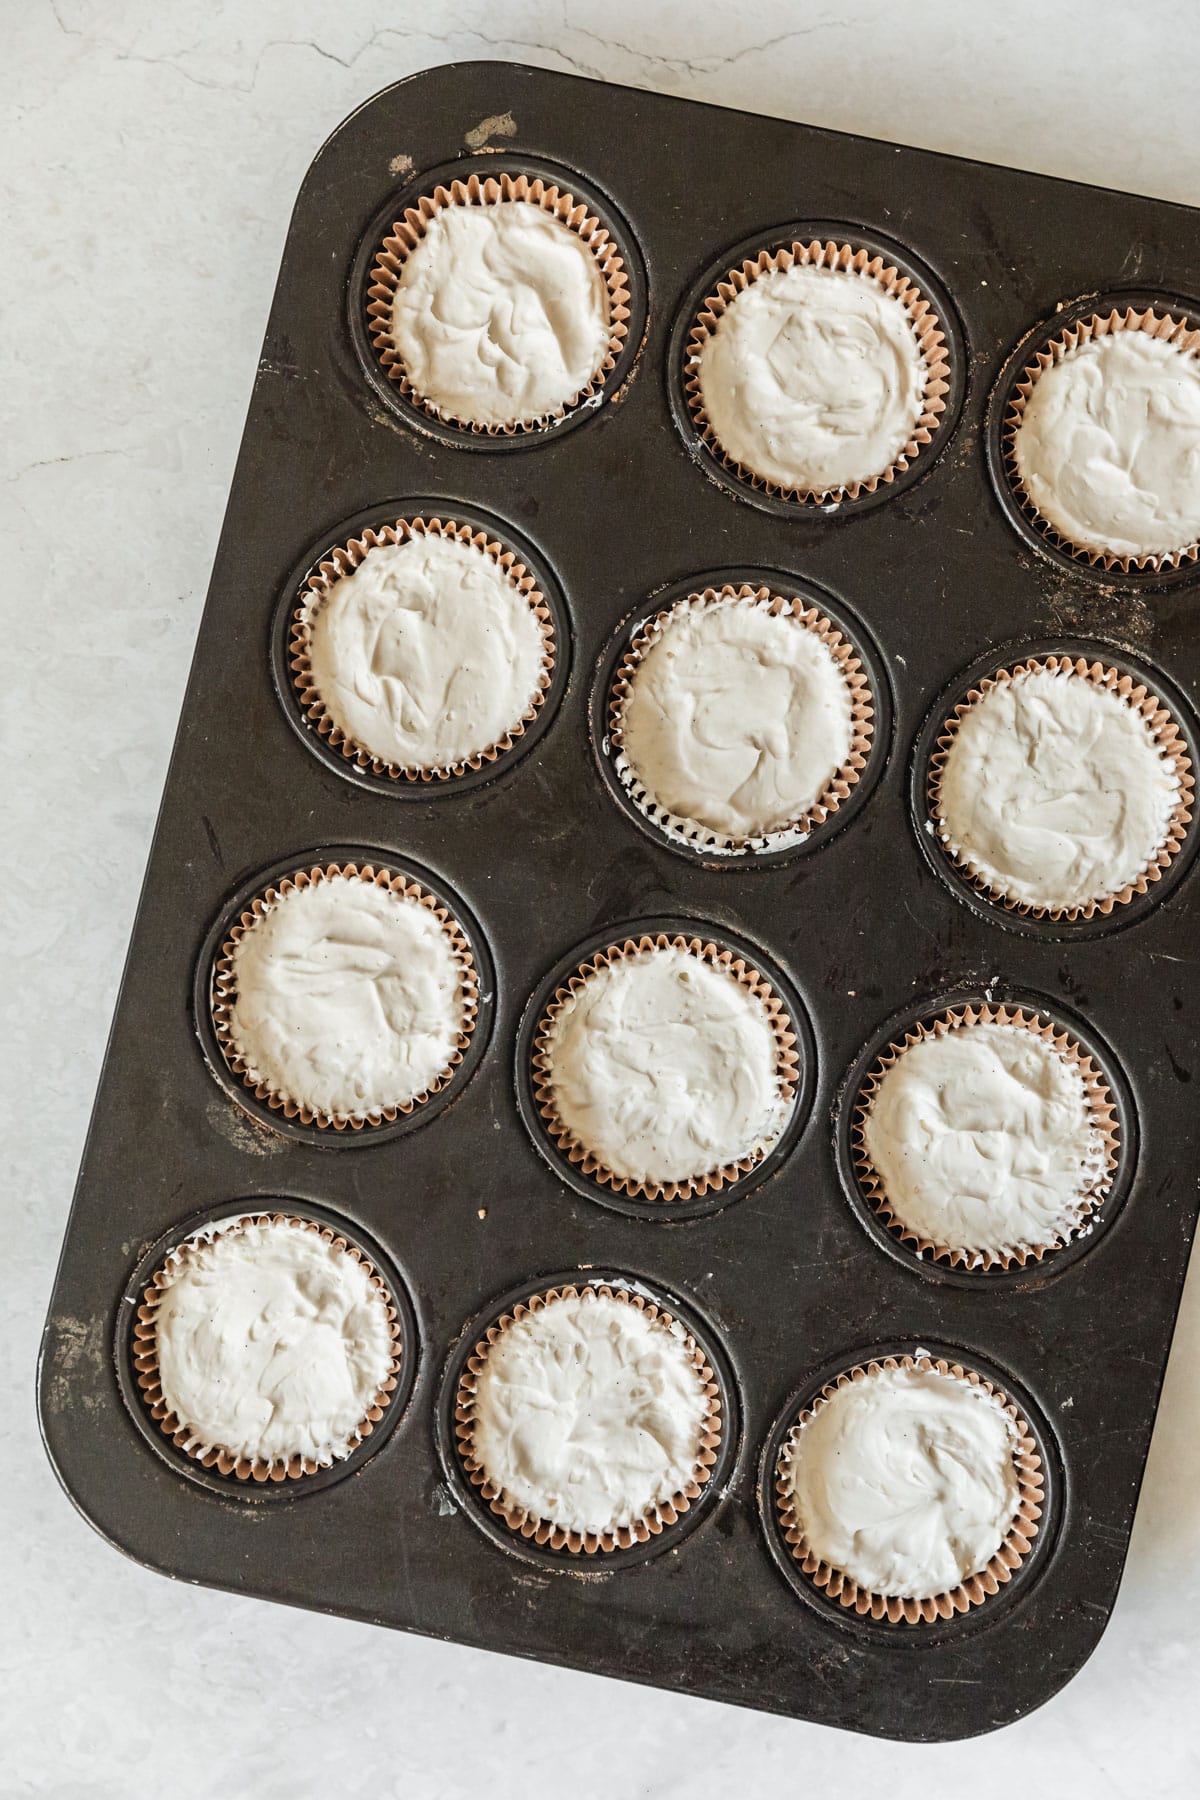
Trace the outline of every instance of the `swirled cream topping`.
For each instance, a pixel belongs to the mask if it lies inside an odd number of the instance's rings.
[[[944,763],[939,806],[942,836],[956,856],[995,893],[1015,901],[1052,908],[1069,908],[1115,895],[1143,871],[1166,842],[1181,784],[1172,760],[1163,754],[1143,717],[1110,690],[1075,672],[1033,669],[992,687],[960,720]]]
[[[1038,512],[1065,538],[1080,548],[1131,557],[1182,550],[1200,539],[1200,357],[1133,328],[1093,338],[1048,367],[1034,382],[1012,447],[1022,485]]]
[[[609,297],[597,259],[579,234],[533,202],[516,200],[484,205],[450,204],[437,211],[404,261],[394,295],[390,334],[406,373],[420,397],[446,418],[481,425],[531,424],[564,408],[597,374],[606,356],[609,334]]]
[[[933,1598],[985,1568],[1000,1547],[1019,1509],[1015,1426],[998,1401],[977,1385],[932,1369],[899,1368],[871,1373],[842,1387],[797,1432],[783,1466],[797,1518],[815,1555],[874,1594],[914,1599]]]
[[[904,1049],[878,1082],[864,1121],[865,1147],[895,1215],[902,1223],[939,1246],[992,1253],[1055,1244],[1071,1231],[1105,1164],[1105,1140],[1093,1123],[1085,1084],[1077,1064],[1029,1029],[983,1021],[919,1039]]]
[[[803,264],[757,276],[726,308],[698,354],[698,376],[703,406],[722,449],[745,469],[783,488],[820,494],[884,475],[904,450],[923,411],[926,365],[905,305],[869,275]]]
[[[155,1338],[163,1396],[170,1409],[202,1445],[226,1450],[231,1456],[270,1461],[300,1456],[326,1464],[349,1453],[355,1435],[388,1376],[393,1354],[386,1301],[359,1261],[318,1234],[297,1224],[246,1218],[184,1248],[156,1311]]]
[[[356,877],[337,875],[285,893],[244,933],[232,956],[237,995],[230,1017],[230,1037],[253,1077],[281,1097],[335,1117],[357,1116],[414,1100],[449,1068],[464,1018],[460,969],[451,940],[428,906]]]
[[[335,580],[310,609],[309,658],[313,684],[334,724],[353,742],[388,764],[408,769],[441,770],[492,748],[528,715],[539,689],[544,649],[541,630],[527,598],[488,553],[476,544],[434,535],[417,535],[402,543],[373,546],[353,572]]]
[[[678,1323],[667,1326],[627,1302],[597,1295],[558,1299],[506,1327],[490,1349],[478,1379],[472,1447],[476,1457],[509,1503],[565,1530],[592,1534],[617,1530],[651,1514],[683,1490],[695,1474],[707,1415],[706,1394]]]
[[[835,658],[822,639],[791,612],[772,613],[768,603],[731,596],[709,603],[696,601],[674,612],[636,666],[622,713],[622,760],[645,797],[670,814],[684,835],[712,834],[725,846],[793,829],[826,790],[849,754],[853,733],[851,692]]]
[[[676,1183],[767,1152],[780,1136],[790,1111],[780,1081],[776,1041],[765,1003],[730,974],[685,949],[672,946],[627,954],[594,972],[564,1004],[548,1033],[549,1085],[559,1119],[578,1142],[614,1174],[641,1182]]]

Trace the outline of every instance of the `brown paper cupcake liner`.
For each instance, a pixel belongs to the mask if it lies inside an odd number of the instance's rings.
[[[395,1122],[398,1117],[410,1114],[449,1084],[463,1059],[476,1024],[479,1004],[478,975],[467,938],[449,910],[415,881],[369,863],[348,863],[301,868],[255,896],[222,942],[213,967],[211,987],[211,1016],[217,1041],[227,1064],[255,1096],[289,1120],[337,1132],[357,1131]],[[460,993],[463,1017],[454,1050],[445,1068],[423,1091],[398,1105],[338,1116],[314,1109],[278,1091],[252,1071],[233,1037],[232,1015],[238,994],[234,953],[244,937],[282,896],[338,875],[382,887],[428,908],[449,937],[460,972]]]
[[[509,1326],[561,1299],[604,1298],[627,1304],[669,1329],[676,1321],[669,1311],[637,1293],[605,1284],[580,1286],[569,1285],[532,1296],[501,1316],[475,1344],[459,1382],[454,1409],[456,1443],[464,1471],[492,1512],[514,1533],[540,1547],[592,1555],[645,1544],[678,1521],[700,1497],[715,1467],[724,1427],[719,1380],[692,1335],[685,1332],[683,1340],[706,1397],[706,1414],[694,1473],[683,1489],[629,1525],[597,1533],[583,1533],[558,1526],[511,1502],[474,1455],[473,1444],[478,1379],[491,1349]]]
[[[765,1005],[776,1045],[781,1098],[790,1105],[797,1093],[799,1066],[794,1026],[778,994],[760,973],[732,951],[698,937],[660,933],[611,944],[583,962],[557,990],[539,1022],[534,1040],[531,1071],[534,1099],[547,1130],[559,1151],[585,1175],[627,1197],[669,1202],[698,1198],[737,1182],[770,1152],[762,1151],[678,1182],[643,1181],[611,1171],[578,1139],[559,1117],[553,1095],[550,1034],[566,1002],[582,991],[590,978],[619,960],[655,950],[676,949],[687,951],[735,978],[742,987]]]
[[[367,291],[366,317],[369,336],[381,366],[409,403],[440,422],[484,436],[511,435],[535,430],[566,415],[598,393],[616,365],[627,341],[631,306],[628,273],[619,246],[601,221],[571,194],[538,178],[502,173],[495,177],[470,176],[465,182],[455,180],[416,200],[393,225],[383,240],[371,268]],[[406,258],[425,235],[432,217],[450,205],[491,205],[503,201],[524,201],[541,208],[577,234],[594,255],[607,290],[609,335],[603,360],[590,379],[563,404],[530,420],[497,424],[460,419],[443,412],[413,387],[391,338],[392,301]]]
[[[838,811],[859,782],[870,754],[874,729],[874,698],[862,662],[842,632],[815,606],[774,594],[769,587],[739,584],[693,592],[645,622],[630,642],[615,675],[608,706],[608,737],[615,752],[614,769],[633,802],[664,833],[695,845],[733,853],[767,851],[806,837]],[[729,601],[754,602],[775,615],[790,613],[822,642],[833,657],[849,691],[851,702],[852,738],[847,756],[810,807],[793,821],[768,833],[749,838],[730,838],[674,814],[651,796],[624,752],[624,715],[640,662],[674,620],[690,608],[709,608]]]
[[[136,1382],[148,1411],[166,1437],[202,1467],[239,1480],[260,1483],[297,1480],[343,1458],[332,1455],[322,1461],[298,1455],[282,1459],[236,1457],[223,1448],[205,1443],[190,1424],[172,1412],[163,1394],[158,1363],[156,1320],[161,1301],[192,1248],[255,1222],[310,1230],[361,1264],[386,1303],[392,1354],[387,1376],[343,1452],[346,1457],[371,1435],[389,1404],[397,1385],[403,1347],[398,1316],[390,1291],[368,1257],[358,1247],[327,1226],[284,1213],[250,1213],[205,1227],[171,1251],[151,1278],[137,1308],[133,1332],[133,1363]]]
[[[930,1020],[917,1022],[879,1054],[864,1079],[852,1111],[850,1137],[851,1157],[860,1188],[877,1216],[900,1242],[920,1257],[952,1267],[984,1271],[1023,1268],[1034,1265],[1084,1231],[1111,1188],[1120,1155],[1120,1128],[1114,1099],[1105,1077],[1087,1051],[1067,1032],[1030,1009],[980,1003],[953,1008]],[[881,1176],[874,1166],[865,1139],[865,1124],[883,1079],[909,1048],[926,1039],[939,1037],[982,1023],[1020,1028],[1037,1037],[1075,1067],[1084,1085],[1091,1128],[1103,1145],[1103,1162],[1088,1190],[1077,1198],[1071,1225],[1046,1243],[978,1250],[942,1244],[913,1229],[894,1211]]]
[[[421,783],[449,780],[492,763],[513,748],[540,711],[553,676],[557,651],[553,618],[549,606],[533,575],[514,553],[482,531],[448,519],[417,517],[367,529],[358,537],[329,551],[306,581],[293,610],[289,630],[289,664],[298,698],[308,720],[329,744],[360,769],[396,782]],[[485,552],[528,602],[542,637],[542,660],[537,689],[522,716],[493,745],[442,766],[400,765],[383,760],[349,736],[332,720],[314,678],[310,659],[313,623],[332,586],[360,566],[370,551],[383,545],[401,544],[423,535],[469,544]]]
[[[859,1617],[899,1625],[919,1625],[952,1618],[982,1604],[1008,1583],[1033,1548],[1044,1506],[1044,1469],[1035,1439],[1025,1419],[1001,1388],[965,1366],[920,1352],[888,1357],[852,1367],[827,1384],[798,1417],[782,1446],[776,1470],[776,1506],[783,1532],[793,1558],[816,1588]],[[900,1369],[938,1372],[980,1387],[1002,1405],[1018,1433],[1013,1458],[1018,1482],[1019,1508],[998,1550],[986,1566],[951,1589],[927,1598],[914,1599],[878,1594],[860,1586],[849,1574],[826,1563],[809,1548],[802,1524],[797,1518],[788,1479],[792,1458],[803,1429],[841,1388],[880,1372]]]
[[[1140,331],[1173,345],[1186,355],[1200,352],[1200,331],[1183,318],[1149,308],[1141,312],[1129,307],[1123,312],[1115,309],[1106,314],[1094,314],[1074,324],[1044,345],[1021,371],[1008,398],[1001,433],[1004,468],[1011,487],[1027,518],[1054,547],[1083,563],[1125,573],[1135,570],[1156,571],[1180,566],[1200,558],[1200,541],[1168,551],[1131,555],[1080,546],[1062,535],[1038,508],[1023,484],[1014,450],[1018,431],[1035,384],[1044,372],[1093,339],[1128,330]]]
[[[709,452],[738,480],[763,493],[806,505],[827,506],[855,500],[893,483],[931,441],[942,420],[950,385],[950,361],[945,330],[930,301],[907,276],[863,247],[815,239],[806,243],[798,241],[772,252],[765,249],[726,273],[701,305],[688,336],[684,361],[684,395],[693,425]],[[925,365],[922,411],[905,446],[887,469],[864,480],[822,489],[785,487],[747,468],[725,450],[712,427],[702,397],[698,363],[705,343],[732,302],[764,273],[784,271],[799,264],[853,272],[876,281],[884,291],[904,304]]]
[[[983,897],[1023,917],[1071,923],[1109,914],[1138,895],[1143,895],[1160,879],[1182,847],[1192,818],[1194,780],[1188,747],[1171,712],[1141,682],[1097,661],[1053,655],[1025,660],[980,681],[956,707],[939,732],[929,766],[927,794],[931,817],[943,848],[959,874]],[[948,755],[963,717],[992,690],[1032,671],[1065,674],[1091,681],[1113,693],[1143,719],[1163,756],[1171,760],[1180,785],[1166,839],[1145,868],[1113,894],[1070,906],[1051,906],[1016,900],[995,890],[984,877],[971,869],[966,857],[953,847],[941,811],[942,784]]]

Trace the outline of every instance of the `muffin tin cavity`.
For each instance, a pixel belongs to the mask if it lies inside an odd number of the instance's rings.
[[[978,659],[945,690],[930,713],[916,743],[911,774],[911,808],[918,841],[928,862],[956,895],[984,917],[1023,933],[1065,940],[1082,939],[1123,928],[1141,919],[1171,893],[1186,873],[1195,855],[1194,796],[1198,738],[1194,712],[1174,683],[1161,672],[1103,643],[1058,639],[1002,648]],[[972,847],[953,838],[953,822],[946,816],[945,775],[963,721],[981,716],[975,709],[1009,686],[1014,694],[1051,678],[1087,682],[1121,703],[1144,724],[1147,740],[1176,784],[1174,795],[1164,807],[1161,843],[1122,887],[1099,898],[1049,905],[1006,892],[974,862]],[[1058,813],[1051,814],[1047,830],[1053,833],[1056,816],[1071,824],[1081,804],[1076,794],[1068,817],[1065,793]],[[1005,795],[995,787],[997,814],[1008,826],[1020,816],[1001,804]],[[1059,772],[1047,763],[1046,794],[1054,793]],[[1029,777],[1042,781],[1036,764],[1028,764]],[[1109,797],[1096,789],[1097,802],[1109,807]]]
[[[769,570],[742,568],[707,572],[672,584],[639,607],[619,628],[603,656],[591,700],[591,735],[601,775],[617,804],[642,831],[688,859],[714,868],[765,868],[825,842],[865,806],[889,754],[892,725],[891,695],[882,657],[863,624],[818,584]],[[674,719],[680,759],[700,750],[709,796],[733,804],[738,783],[752,785],[767,752],[787,779],[789,764],[819,756],[819,738],[808,722],[827,688],[839,704],[841,737],[815,790],[766,832],[740,836],[672,810],[647,788],[629,727],[636,684],[660,663],[658,646],[671,646],[671,682],[690,693],[687,708],[670,692],[652,697],[647,712],[660,708],[664,722]],[[727,643],[701,641],[724,619],[734,630]],[[790,649],[779,641],[793,617],[802,635]],[[736,685],[724,696],[714,691],[714,668]],[[772,639],[763,646],[745,642],[749,628]],[[697,640],[677,655],[674,646],[680,634]],[[744,660],[746,691],[737,692],[739,658]],[[776,665],[763,672],[759,651]]]
[[[535,445],[572,427],[612,399],[632,373],[645,329],[647,305],[646,273],[632,233],[612,203],[573,171],[522,155],[463,158],[422,172],[378,212],[357,250],[349,286],[349,331],[365,376],[379,399],[414,428],[451,446],[493,449]],[[550,349],[565,358],[560,389],[532,396],[530,410],[515,418],[463,416],[467,408],[440,401],[415,381],[392,331],[392,312],[408,259],[426,253],[448,216],[468,208],[472,227],[491,208],[530,206],[536,231],[526,230],[515,241],[486,258],[496,269],[480,269],[476,291],[455,312],[452,335],[456,358],[473,330],[479,334],[490,387],[494,370],[498,395],[522,385]],[[582,293],[589,268],[602,303],[603,319],[594,351],[563,339],[564,277]],[[565,247],[567,268],[540,267],[547,254],[562,263]],[[589,326],[582,316],[566,338],[579,337]],[[447,297],[453,298],[454,275],[447,275]],[[472,249],[462,243],[450,263]],[[498,290],[489,303],[488,288],[495,283]]]
[[[873,1240],[892,1257],[925,1278],[962,1287],[1039,1283],[1078,1261],[1099,1243],[1130,1190],[1137,1159],[1137,1118],[1128,1084],[1110,1048],[1090,1028],[1055,1002],[993,986],[985,993],[965,988],[924,1001],[889,1020],[862,1051],[840,1088],[836,1116],[836,1155],[843,1185],[855,1215]],[[976,1037],[965,1068],[909,1064],[908,1080],[922,1069],[938,1098],[930,1102],[943,1136],[940,1143],[921,1130],[913,1140],[913,1165],[928,1186],[957,1168],[971,1193],[1004,1162],[1004,1142],[1019,1149],[1031,1132],[1038,1141],[1018,1157],[1013,1172],[1048,1181],[1056,1168],[1064,1177],[1070,1165],[1054,1158],[1054,1136],[1079,1100],[1082,1154],[1077,1202],[1045,1241],[1016,1241],[983,1249],[943,1241],[915,1225],[901,1195],[889,1200],[887,1180],[873,1151],[867,1122],[885,1081],[914,1046],[968,1044],[976,1026],[1002,1027],[1002,1040]],[[951,1145],[956,1103],[963,1122],[963,1143]],[[972,1160],[970,1131],[981,1132],[978,1164]],[[998,1206],[1004,1199],[997,1178],[986,1193]],[[987,1208],[968,1205],[967,1214],[986,1224]],[[993,1063],[1003,1092],[987,1088]],[[895,1125],[893,1087],[885,1123]],[[1059,1075],[1047,1100],[1046,1075]],[[1030,1083],[1022,1101],[1021,1081]]]
[[[186,1219],[157,1241],[141,1256],[119,1302],[114,1349],[119,1386],[131,1419],[144,1441],[175,1471],[197,1485],[225,1498],[280,1503],[324,1490],[359,1470],[382,1447],[404,1417],[415,1381],[421,1349],[416,1315],[407,1285],[392,1260],[368,1233],[322,1206],[288,1197],[256,1197],[217,1206]],[[367,1272],[386,1305],[393,1347],[389,1376],[348,1454],[322,1464],[298,1458],[269,1466],[234,1458],[196,1442],[194,1433],[166,1407],[157,1365],[154,1322],[162,1287],[180,1250],[194,1241],[210,1241],[241,1221],[281,1221],[308,1227],[328,1244],[342,1249]]]
[[[994,1624],[1028,1595],[1052,1554],[1062,1511],[1061,1467],[1056,1444],[1040,1410],[1020,1384],[973,1352],[925,1341],[887,1343],[845,1353],[809,1376],[778,1417],[761,1454],[758,1501],[767,1544],[777,1568],[797,1596],[822,1617],[868,1639],[937,1644]],[[789,1458],[823,1408],[852,1383],[898,1371],[947,1377],[989,1396],[1010,1422],[1013,1514],[997,1550],[978,1571],[934,1595],[908,1598],[871,1591],[813,1553],[790,1493]],[[919,1490],[920,1472],[913,1461],[902,1457],[891,1472],[912,1503]],[[890,1471],[872,1454],[872,1481],[887,1481]],[[881,1510],[868,1542],[887,1529],[887,1510]],[[927,1491],[931,1502],[940,1489],[936,1482]]]
[[[952,303],[932,272],[906,250],[876,232],[828,220],[787,223],[735,245],[691,284],[674,321],[668,355],[668,381],[676,423],[704,472],[733,495],[783,516],[813,513],[839,516],[868,509],[904,490],[931,466],[954,430],[965,387],[963,337]],[[781,282],[805,280],[803,300],[818,312],[806,326],[747,318],[743,299],[766,312],[784,292]],[[801,479],[783,466],[797,456],[797,434],[812,442],[804,455],[839,464]],[[862,467],[845,465],[847,435],[862,441]],[[912,386],[911,406],[897,413],[898,395]],[[727,390],[727,401],[714,420],[713,395]],[[721,341],[737,319],[738,343]],[[713,356],[730,363],[723,373]]]
[[[341,847],[288,859],[252,878],[228,902],[207,936],[196,970],[194,992],[196,1026],[210,1071],[233,1100],[269,1128],[309,1143],[347,1145],[386,1141],[434,1117],[460,1093],[484,1054],[491,1028],[495,983],[486,941],[468,906],[430,871],[392,853]],[[384,1025],[381,1053],[386,1061],[392,1051],[422,1063],[420,1090],[391,1102],[365,1097],[360,1107],[334,1110],[330,1101],[294,1093],[295,1082],[266,1069],[244,1044],[239,1021],[239,954],[257,930],[297,896],[314,899],[322,886],[358,897],[350,883],[361,884],[372,910],[364,928],[372,928],[381,909],[390,928],[392,911],[381,895],[404,904],[398,918],[419,933],[419,943],[393,944],[384,930],[340,932],[337,921],[302,921],[296,944],[272,948],[272,957],[286,965],[269,989],[299,1011],[263,1025],[299,1054],[308,1053],[315,1069],[332,1067],[323,1034],[333,1043],[352,1028],[357,986],[400,980],[392,1009],[362,993],[373,1027]],[[404,967],[419,950],[436,952],[437,961],[408,979]],[[315,931],[314,943],[331,945],[329,955],[313,957],[308,939]]]
[[[344,522],[293,570],[280,596],[271,626],[271,660],[275,686],[288,721],[309,750],[338,775],[376,793],[423,800],[454,796],[503,776],[551,727],[569,679],[572,633],[563,591],[548,562],[521,532],[477,507],[441,497],[382,504]],[[450,595],[450,609],[442,614],[436,573],[413,576],[420,618],[404,619],[405,633],[383,619],[370,658],[373,696],[385,712],[394,705],[402,727],[439,729],[437,669],[448,675],[456,655],[475,677],[460,685],[453,704],[458,717],[467,719],[474,704],[495,712],[494,688],[507,677],[507,666],[492,644],[482,610],[495,596],[490,587],[501,582],[500,597],[529,608],[529,643],[518,646],[526,676],[511,707],[457,754],[402,764],[374,753],[333,717],[314,665],[314,622],[330,593],[379,551],[392,558],[397,546],[412,545],[415,554],[425,542],[439,554],[469,559],[467,580],[477,592],[482,636],[473,649],[469,640],[471,587]],[[404,676],[414,656],[428,692],[411,692]],[[453,642],[445,642],[448,620]]]
[[[1140,549],[1134,535],[1115,547],[1105,543],[1106,531],[1094,526],[1087,542],[1073,541],[1064,515],[1087,512],[1117,521],[1136,534],[1141,501],[1162,483],[1184,503],[1195,490],[1193,469],[1200,440],[1200,306],[1173,294],[1150,290],[1111,290],[1066,303],[1022,337],[1001,368],[990,397],[985,437],[988,464],[1000,506],[1021,537],[1055,566],[1083,579],[1125,589],[1162,589],[1197,580],[1200,532],[1194,528],[1169,548]],[[1043,512],[1022,471],[1016,440],[1039,378],[1057,368],[1066,369],[1082,352],[1090,379],[1071,403],[1060,393],[1054,429],[1065,428],[1072,406],[1090,436],[1064,440],[1062,450],[1069,488],[1049,510],[1062,512],[1056,524]],[[1185,387],[1175,382],[1157,405],[1148,395],[1115,395],[1105,404],[1106,366],[1114,340],[1132,332],[1187,358],[1194,371]],[[1139,366],[1114,371],[1118,384],[1137,385],[1160,371]],[[1091,464],[1105,471],[1109,491],[1085,479]],[[1154,440],[1154,414],[1171,422]]]
[[[438,1447],[446,1478],[463,1511],[496,1547],[545,1569],[584,1569],[591,1575],[638,1565],[676,1548],[720,1501],[737,1463],[742,1410],[733,1371],[718,1333],[689,1301],[682,1300],[656,1282],[606,1267],[571,1270],[518,1285],[470,1321],[452,1352],[443,1375],[436,1415]],[[610,1532],[564,1530],[532,1515],[492,1480],[474,1452],[481,1375],[490,1354],[513,1323],[536,1320],[551,1303],[582,1298],[625,1305],[670,1335],[696,1380],[702,1420],[696,1435],[695,1467],[678,1493],[631,1524]],[[560,1392],[539,1414],[538,1459],[567,1471],[588,1460],[587,1441],[593,1429],[588,1403],[576,1409],[560,1368]],[[591,1405],[618,1414],[629,1403],[635,1431],[650,1430],[656,1437],[664,1424],[646,1412],[646,1380],[638,1380],[631,1402],[622,1398],[615,1362],[606,1356],[603,1366],[595,1365]],[[554,1436],[561,1429],[565,1445],[582,1426],[584,1450],[575,1459],[556,1458]],[[581,1340],[577,1354],[588,1360]]]
[[[586,1197],[627,1215],[663,1220],[700,1217],[742,1199],[782,1166],[808,1120],[816,1078],[815,1048],[805,1007],[790,980],[754,946],[724,928],[677,917],[635,921],[592,938],[561,960],[539,986],[524,1011],[517,1039],[517,1099],[525,1125],[557,1176]],[[634,1156],[669,1157],[698,1146],[696,1168],[632,1167]],[[605,1138],[627,1138],[629,1167],[611,1167]],[[659,992],[643,992],[651,967]],[[712,1127],[708,1146],[694,1137]],[[713,1160],[699,1167],[707,1147]],[[763,1131],[752,1124],[761,1111]]]

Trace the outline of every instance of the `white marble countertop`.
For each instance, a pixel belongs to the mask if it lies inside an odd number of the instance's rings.
[[[0,358],[0,517],[6,549],[4,758],[8,909],[2,1050],[11,1117],[1,1344],[12,1387],[1,1408],[0,1555],[8,1561],[0,1651],[0,1795],[125,1800],[132,1793],[290,1800],[312,1793],[514,1798],[717,1795],[725,1789],[902,1799],[963,1791],[991,1800],[1023,1790],[1096,1800],[1200,1793],[1200,1429],[1200,1275],[1185,1298],[1124,1584],[1110,1629],[1084,1672],[1041,1713],[973,1745],[898,1747],[171,1584],[123,1560],[91,1533],[57,1488],[36,1437],[31,1369],[292,199],[311,155],[342,116],[385,84],[447,59],[511,58],[1200,204],[1200,138],[1194,117],[1200,7],[1162,0],[1151,15],[1122,1],[1008,0],[1003,7],[934,0],[756,0],[734,7],[638,0],[425,0],[419,8],[318,0],[10,0],[2,9],[6,75],[0,130],[0,205],[6,248]]]

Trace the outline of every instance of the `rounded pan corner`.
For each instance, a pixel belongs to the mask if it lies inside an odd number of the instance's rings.
[[[368,114],[374,111],[390,98],[403,92],[409,98],[425,89],[435,89],[448,83],[457,88],[487,72],[507,75],[536,73],[551,76],[555,71],[533,70],[527,65],[512,61],[474,58],[463,60],[451,60],[414,71],[369,95],[339,121],[321,144],[305,170],[298,192],[302,195],[313,176],[334,146]]]
[[[103,1482],[91,1480],[98,1471],[95,1459],[84,1455],[79,1464],[87,1479],[76,1482],[71,1466],[70,1434],[62,1432],[63,1412],[52,1397],[51,1384],[58,1376],[50,1363],[51,1341],[58,1325],[53,1302],[43,1330],[36,1371],[35,1394],[38,1429],[45,1455],[62,1492],[79,1516],[104,1542],[133,1563],[167,1579],[181,1579],[180,1571],[165,1561],[157,1559],[138,1546],[133,1533],[121,1531],[96,1500],[107,1490]],[[123,1514],[126,1521],[133,1524],[137,1514],[131,1508]],[[114,1411],[119,1411],[114,1383]]]
[[[1060,1665],[1056,1663],[1045,1686],[1028,1704],[1005,1709],[990,1704],[991,1715],[967,1731],[950,1734],[926,1733],[917,1741],[927,1743],[963,1742],[982,1738],[1024,1722],[1057,1698],[1081,1672],[1096,1650],[1110,1623],[1113,1611],[1110,1607],[1103,1615],[1095,1617],[1094,1632],[1078,1656]]]

